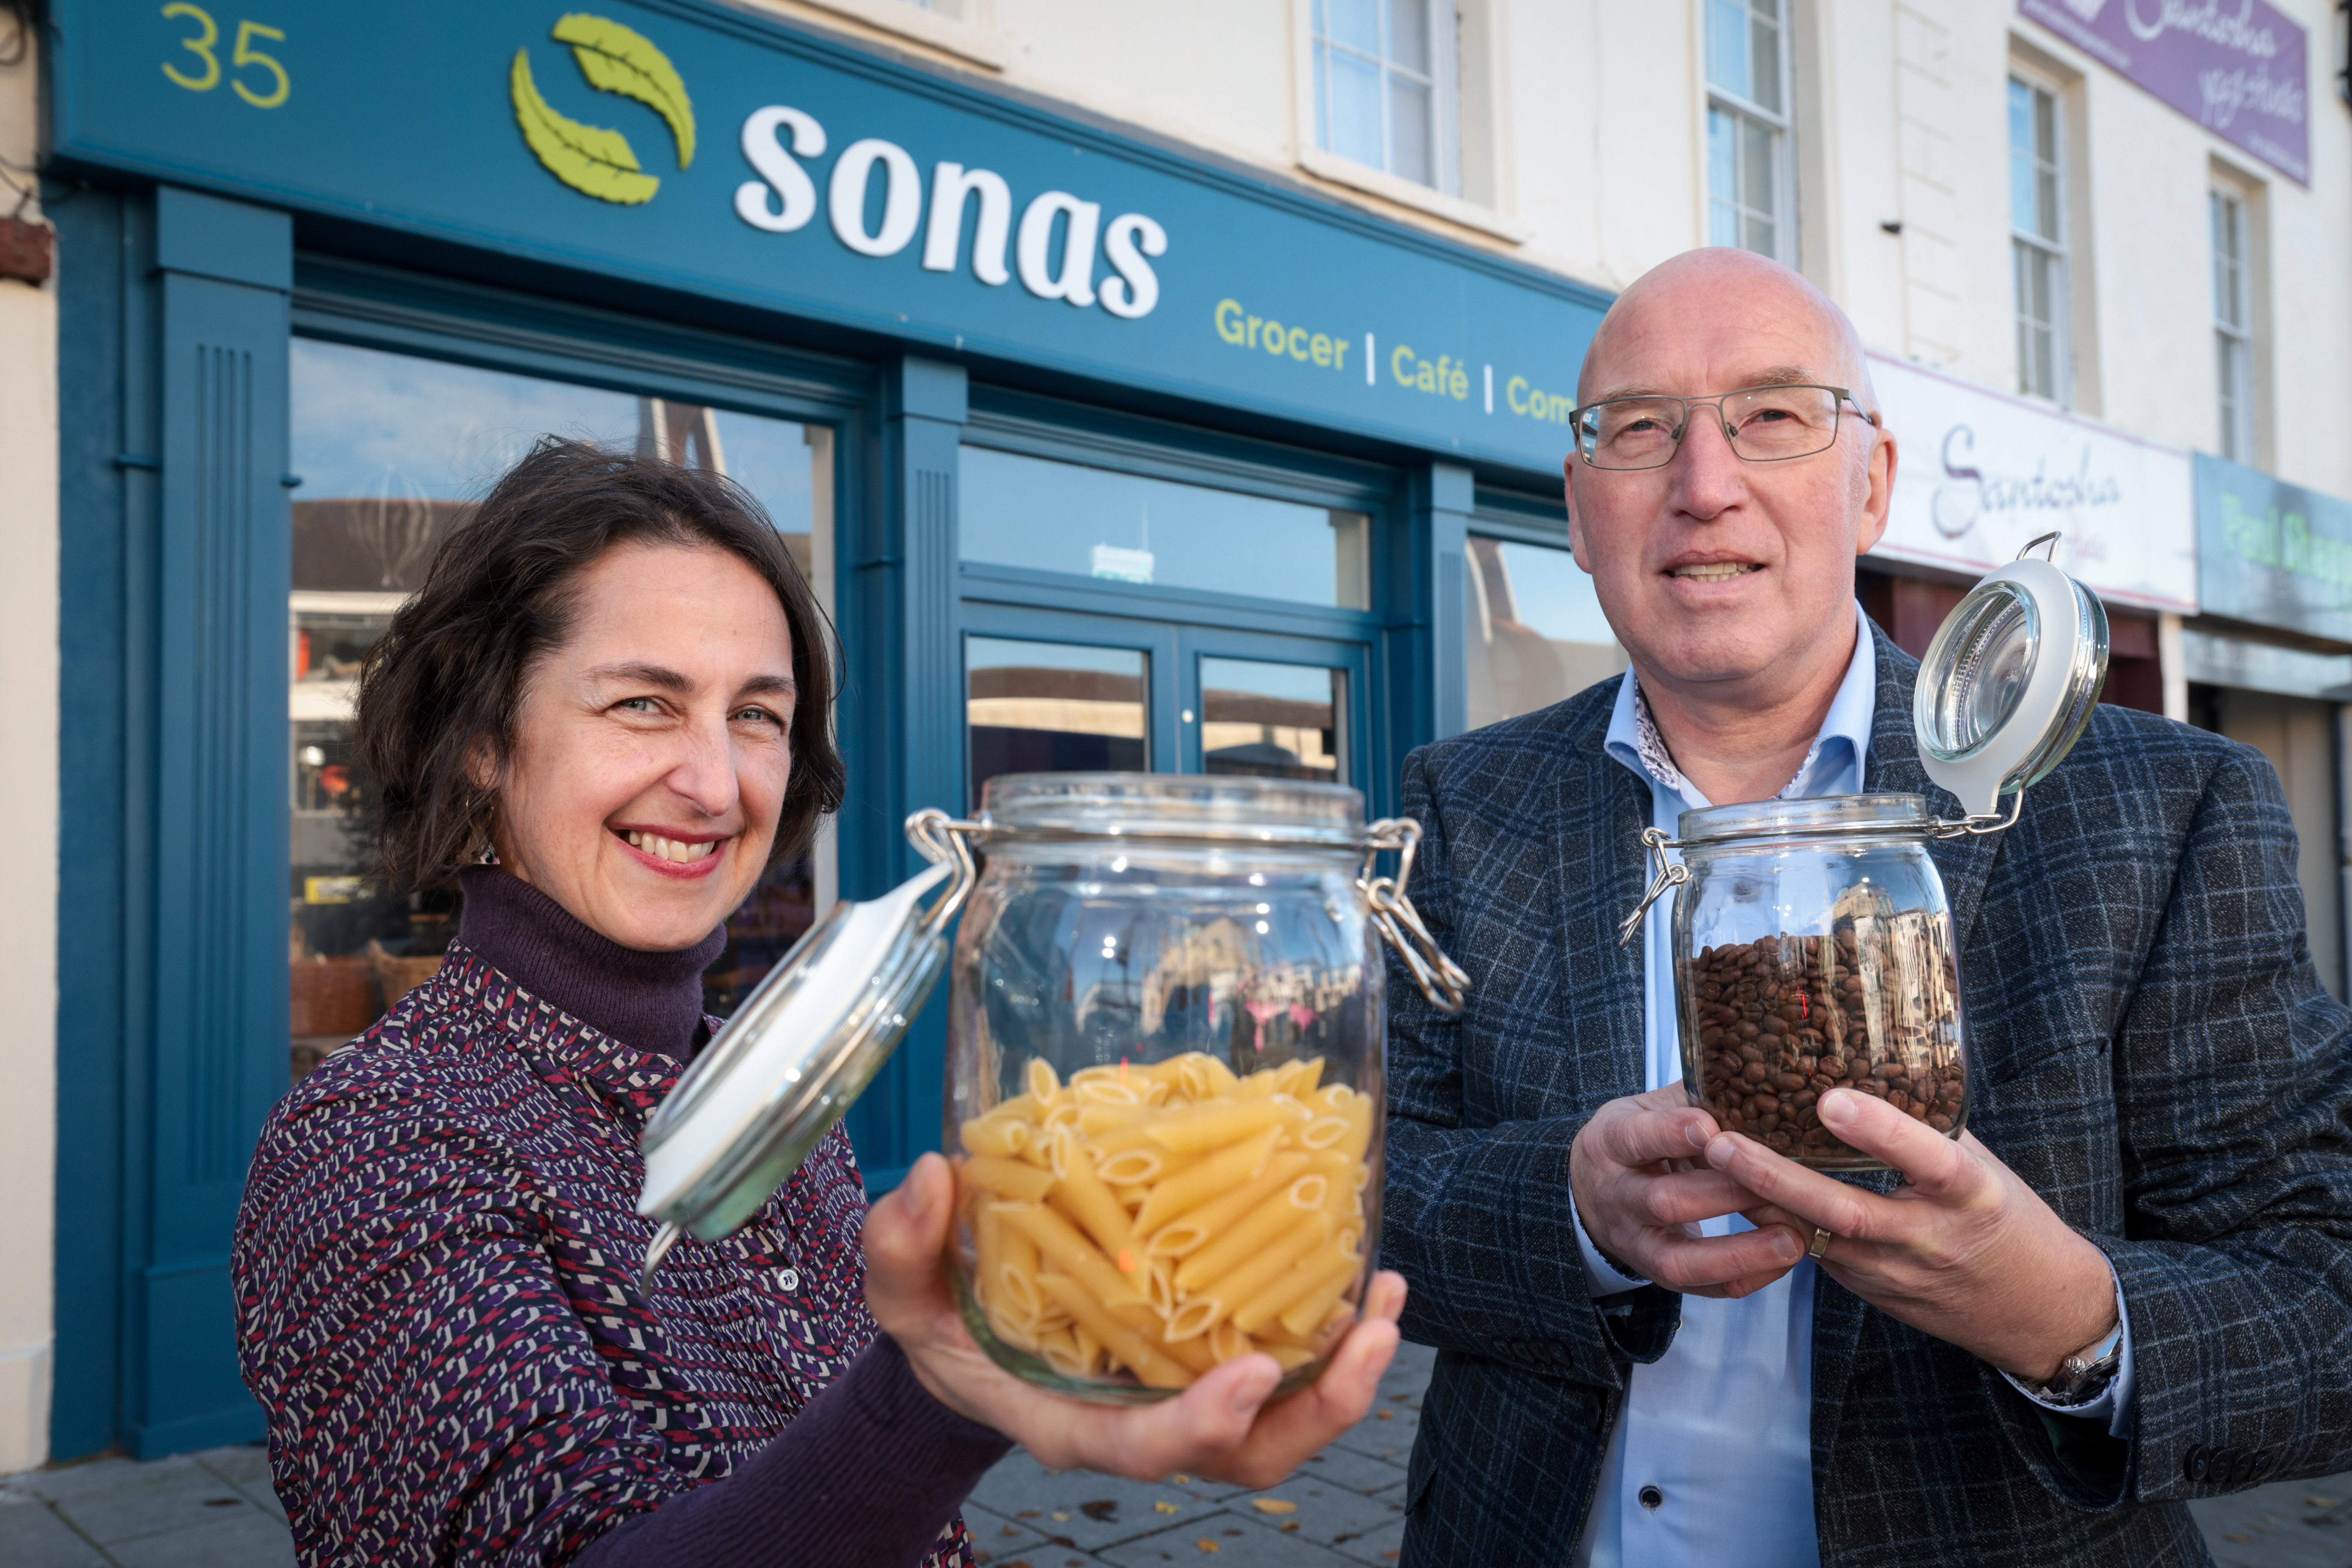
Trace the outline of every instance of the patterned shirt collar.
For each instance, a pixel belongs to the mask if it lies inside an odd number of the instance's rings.
[[[1857,602],[1854,608],[1858,634],[1850,663],[1822,725],[1799,768],[1776,798],[1803,798],[1832,792],[1824,787],[1829,782],[1849,776],[1857,791],[1875,713],[1876,691],[1874,646],[1870,624]],[[1682,797],[1690,809],[1704,809],[1712,805],[1679,771],[1654,722],[1634,670],[1628,667],[1603,743],[1611,757],[1654,784]]]

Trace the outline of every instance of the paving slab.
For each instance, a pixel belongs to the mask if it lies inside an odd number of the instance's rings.
[[[189,1456],[181,1456],[143,1464],[126,1459],[107,1459],[37,1473],[29,1479],[32,1489],[46,1498],[60,1515],[97,1544],[110,1550],[119,1543],[168,1531],[210,1526],[229,1511],[261,1511],[236,1488]]]
[[[1170,1563],[1206,1564],[1217,1568],[1350,1568],[1348,1560],[1298,1534],[1270,1529],[1223,1512],[1162,1533],[1124,1543],[1101,1554],[1101,1561],[1117,1568],[1167,1568]],[[1055,1568],[1041,1563],[1036,1568]]]
[[[109,1553],[120,1568],[294,1568],[296,1558],[289,1531],[282,1522],[249,1504],[241,1503],[237,1511],[205,1523],[116,1543]]]
[[[38,1498],[26,1491],[0,1491],[0,1563],[14,1568],[109,1568],[108,1559]]]
[[[2352,1568],[2352,1474],[2321,1479],[2275,1482],[2223,1497],[2193,1500],[2189,1505],[2221,1568]]]
[[[1140,1483],[1086,1471],[1055,1473],[1045,1469],[1024,1450],[1017,1448],[985,1474],[971,1497],[986,1510],[1036,1530],[1051,1541],[1089,1552],[1215,1512],[1215,1505],[1190,1489],[1171,1483]]]
[[[1229,1500],[1225,1507],[1235,1514],[1322,1544],[1338,1544],[1402,1520],[1400,1506],[1334,1485],[1315,1485],[1295,1480],[1260,1493]]]
[[[976,1560],[985,1568],[1013,1568],[1014,1563],[1028,1563],[1031,1568],[1043,1568],[1053,1552],[1066,1558],[1070,1549],[1056,1546],[1036,1529],[968,1500],[961,1510],[969,1531],[974,1542]]]
[[[1313,1457],[1297,1471],[1297,1479],[1311,1482],[1326,1482],[1373,1496],[1387,1489],[1401,1487],[1407,1475],[1403,1465],[1370,1458],[1349,1449],[1333,1447]]]

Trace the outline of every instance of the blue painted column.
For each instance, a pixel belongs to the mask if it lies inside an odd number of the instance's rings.
[[[233,1224],[258,1125],[288,1084],[288,597],[291,560],[287,473],[291,226],[284,214],[164,187],[154,197],[158,504],[151,558],[154,610],[146,864],[127,868],[148,910],[148,1016],[128,1031],[124,1446],[141,1458],[259,1436],[262,1416],[237,1376],[228,1256]]]
[[[1475,492],[1471,469],[1449,464],[1430,462],[1408,475],[1402,527],[1393,530],[1377,603],[1389,621],[1380,650],[1388,686],[1389,768],[1385,774],[1367,781],[1370,807],[1378,815],[1395,810],[1398,794],[1396,768],[1412,748],[1466,729],[1466,675],[1464,641],[1467,614],[1466,538]]]
[[[961,366],[908,356],[885,368],[877,505],[851,521],[845,540],[845,639],[849,673],[842,721],[851,773],[841,837],[843,894],[853,899],[871,898],[926,867],[902,835],[905,816],[932,805],[961,816],[966,805],[959,624],[957,500],[961,436],[967,415],[967,378]],[[851,1112],[848,1123],[873,1193],[891,1188],[918,1154],[940,1145],[947,985],[944,982],[889,1063]]]

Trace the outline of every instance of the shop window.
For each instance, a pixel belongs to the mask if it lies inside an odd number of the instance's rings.
[[[1274,598],[1322,606],[1360,609],[1370,605],[1370,519],[1361,512],[1324,508],[971,446],[962,448],[959,513],[961,556],[967,562],[1027,568],[1113,581]]]
[[[2007,86],[2014,304],[2018,391],[2063,404],[2069,402],[2069,284],[2059,97],[2052,87],[2022,76],[2011,76]]]
[[[1472,609],[1465,620],[1468,724],[1475,729],[1549,706],[1622,671],[1629,662],[1599,604],[1591,578],[1565,549],[1474,536],[1468,542]]]
[[[1205,656],[1200,662],[1202,771],[1212,774],[1235,774],[1332,783],[1347,783],[1340,718],[1346,710],[1345,672],[1326,668]]]
[[[376,790],[351,742],[360,663],[427,571],[436,547],[499,475],[545,433],[602,441],[730,475],[764,505],[822,602],[831,605],[831,431],[819,426],[330,342],[298,339],[291,348],[293,590],[289,601],[290,956],[294,1076],[361,1031],[436,967],[457,923],[454,886],[404,893],[386,888],[375,875]],[[727,1013],[812,921],[819,882],[831,886],[819,857],[806,856],[772,870],[729,923],[729,943],[705,980],[708,1005]]]
[[[1452,195],[1461,192],[1454,58],[1458,23],[1453,0],[1314,0],[1312,19],[1316,141],[1320,148],[1362,164]]]
[[[972,636],[966,639],[967,723],[973,810],[977,810],[984,784],[1000,773],[1149,770],[1149,655],[1141,650]]]
[[[1791,261],[1794,237],[1790,154],[1790,58],[1783,0],[1706,0],[1705,16],[1708,102],[1706,135],[1709,245],[1747,248],[1782,261]]]

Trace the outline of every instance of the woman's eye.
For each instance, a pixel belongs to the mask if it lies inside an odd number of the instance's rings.
[[[624,700],[615,705],[619,709],[635,712],[651,714],[659,712],[659,700],[649,697],[639,697]]]
[[[782,721],[773,711],[759,707],[749,707],[739,710],[731,716],[734,722],[764,722],[782,727]]]

